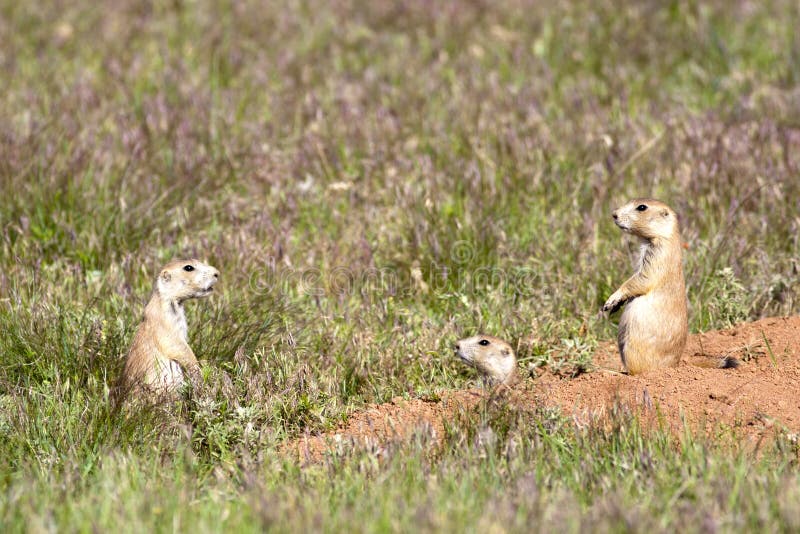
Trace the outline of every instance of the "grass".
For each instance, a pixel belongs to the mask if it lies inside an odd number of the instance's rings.
[[[529,530],[564,524],[569,530],[795,529],[799,527],[797,449],[780,442],[757,459],[693,437],[680,449],[665,436],[645,436],[623,415],[617,432],[577,428],[552,413],[482,413],[454,423],[445,452],[431,458],[425,436],[394,451],[385,463],[356,453],[304,471],[277,456],[277,445],[293,436],[332,428],[365,403],[462,387],[474,377],[451,357],[449,347],[456,338],[485,330],[519,343],[521,356],[565,376],[582,367],[598,342],[614,337],[615,325],[596,316],[604,300],[629,273],[632,248],[610,221],[610,210],[631,196],[655,196],[674,206],[682,218],[692,331],[705,330],[763,316],[796,313],[800,291],[799,158],[800,12],[794,2],[483,2],[289,2],[271,6],[248,2],[118,2],[108,4],[0,2],[0,64],[0,195],[0,521],[10,530],[256,530]],[[203,257],[222,271],[221,291],[208,301],[189,305],[190,342],[204,363],[206,395],[171,412],[110,413],[106,400],[159,266],[175,256]],[[497,437],[489,451],[473,444],[476,432],[489,427]]]

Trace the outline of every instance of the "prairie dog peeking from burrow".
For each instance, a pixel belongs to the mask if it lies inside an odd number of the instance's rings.
[[[511,385],[515,382],[517,364],[515,352],[508,343],[497,337],[485,335],[479,335],[459,340],[455,345],[455,353],[462,361],[478,370],[484,383],[491,385]]]

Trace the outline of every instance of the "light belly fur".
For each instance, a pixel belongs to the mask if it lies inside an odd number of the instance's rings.
[[[626,304],[620,319],[620,345],[623,361],[629,369],[635,372],[639,368],[657,367],[675,365],[680,358],[686,337],[685,314],[676,313],[669,305],[674,301],[674,296],[659,295],[659,293],[651,293],[638,297]]]
[[[157,358],[154,363],[154,367],[151,375],[153,379],[149,384],[156,388],[172,391],[176,390],[183,384],[184,378],[183,372],[179,364],[171,360],[164,360]]]

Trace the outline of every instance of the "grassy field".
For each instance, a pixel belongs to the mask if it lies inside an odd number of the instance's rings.
[[[283,440],[333,428],[367,403],[470,386],[476,377],[451,356],[452,342],[481,330],[517,343],[524,369],[542,366],[567,374],[583,370],[598,342],[613,338],[616,327],[597,310],[629,272],[632,247],[611,222],[610,210],[632,196],[654,196],[671,204],[682,217],[692,331],[718,328],[761,316],[797,313],[800,294],[800,9],[796,1],[441,1],[226,2],[220,1],[1,2],[0,7],[0,382],[0,523],[5,531],[215,531],[224,530],[403,531],[728,531],[744,529],[785,532],[800,530],[800,473],[797,448],[780,439],[756,457],[743,453],[734,439],[717,442],[687,435],[680,445],[664,433],[643,434],[635,418],[620,412],[614,429],[576,427],[569,418],[536,406],[524,412],[490,405],[450,423],[444,450],[432,452],[429,434],[389,449],[385,462],[368,453],[341,453],[320,466],[301,468],[276,453]],[[171,258],[203,258],[222,271],[220,290],[209,300],[188,305],[190,343],[205,365],[203,389],[175,409],[111,413],[107,400],[158,268]]]

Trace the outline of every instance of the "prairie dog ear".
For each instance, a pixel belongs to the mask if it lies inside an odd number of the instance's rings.
[[[165,270],[161,272],[160,278],[165,282],[169,282],[171,279],[171,275],[169,271]]]
[[[669,214],[668,209],[667,211],[666,209],[662,211],[662,216],[667,217]]]
[[[510,355],[510,350],[507,348],[503,348],[501,352],[502,355],[506,356]]]

